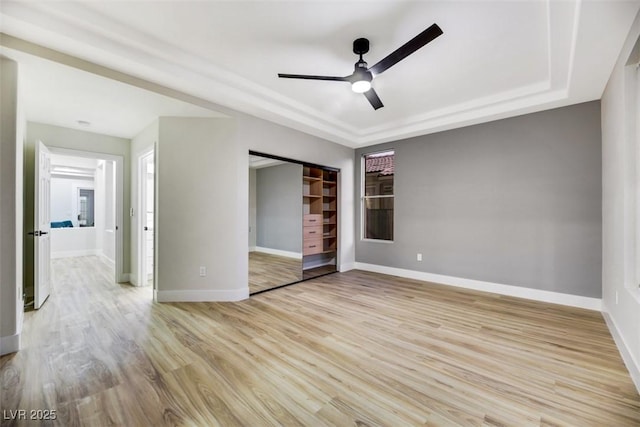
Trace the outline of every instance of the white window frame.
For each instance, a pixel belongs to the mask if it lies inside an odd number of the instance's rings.
[[[362,154],[360,159],[361,165],[360,200],[360,240],[364,242],[370,242],[390,244],[394,243],[394,240],[389,240],[366,238],[365,235],[366,223],[365,225],[366,212],[365,203],[366,199],[385,198],[393,198],[394,202],[393,217],[393,235],[395,240],[395,211],[396,213],[395,204],[395,168],[394,171],[394,182],[393,195],[366,196],[365,188],[366,174],[366,164],[365,157],[374,155],[393,152],[394,158],[394,169],[395,167],[395,157],[396,153],[395,148],[391,148],[383,150],[365,153]]]
[[[88,181],[85,183],[76,183],[72,184],[72,201],[71,212],[72,216],[71,220],[75,227],[80,227],[78,216],[80,212],[80,202],[79,204],[80,196],[80,190],[94,190],[94,226],[81,228],[95,228],[95,181]]]

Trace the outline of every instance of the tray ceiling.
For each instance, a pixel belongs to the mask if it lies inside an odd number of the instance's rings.
[[[352,147],[363,146],[600,98],[640,4],[636,1],[533,1],[443,1],[247,2],[173,2],[2,2],[2,32],[138,77]],[[443,29],[444,34],[375,79],[374,86],[386,107],[374,111],[363,96],[353,93],[345,83],[277,79],[277,73],[349,75],[357,58],[350,49],[354,38],[368,37],[372,46],[365,58],[371,65],[435,22]]]

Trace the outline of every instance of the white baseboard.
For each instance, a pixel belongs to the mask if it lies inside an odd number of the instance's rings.
[[[499,294],[564,305],[599,311],[602,311],[602,300],[598,298],[587,297],[561,293],[516,286],[481,281],[410,270],[364,263],[356,262],[354,267],[357,269],[424,281]]]
[[[109,266],[110,268],[115,269],[115,262],[105,255],[104,252],[101,251],[99,255],[102,261],[103,262]]]
[[[632,380],[634,383],[639,393],[640,393],[640,361],[636,361],[633,356],[633,355],[618,328],[613,318],[607,312],[603,310],[602,314],[610,332],[622,357],[623,361],[629,372]]]
[[[139,287],[149,287],[153,286],[151,285],[147,282],[145,282],[142,284],[139,283],[137,275],[129,274],[127,276],[127,282],[134,286]]]
[[[51,252],[51,259],[66,258],[70,257],[93,256],[97,256],[102,254],[96,249],[84,249],[86,250],[63,251]]]
[[[0,356],[7,354],[18,352],[20,350],[21,340],[21,335],[20,333],[8,336],[0,337]]]
[[[302,259],[303,257],[302,253],[299,253],[269,248],[261,247],[255,247],[254,251],[256,252],[260,252],[275,255],[291,258],[296,259]]]
[[[249,252],[255,252],[256,250],[256,246],[250,246],[249,248]]]
[[[156,294],[156,298],[157,302],[226,302],[243,300],[249,298],[249,288],[247,287],[242,289],[226,290],[169,290],[165,291],[159,290]]]
[[[352,270],[356,268],[356,263],[354,262],[350,262],[352,263],[341,263],[339,267],[339,272],[346,272]]]

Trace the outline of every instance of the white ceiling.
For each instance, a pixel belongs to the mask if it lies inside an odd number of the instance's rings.
[[[73,156],[51,153],[50,158],[51,164],[54,166],[71,167],[89,169],[96,169],[98,165],[98,159],[94,158],[90,158]]]
[[[158,117],[164,116],[179,117],[220,117],[222,114],[146,90],[21,52],[3,48],[2,53],[20,63],[21,93],[27,120],[42,123],[131,139]]]
[[[640,8],[640,1],[482,1],[302,1],[97,2],[5,2],[1,4],[2,32],[223,105],[280,123],[353,147],[362,146],[600,98],[634,18]],[[353,39],[367,36],[372,46],[365,58],[370,66],[435,22],[444,30],[443,35],[375,79],[374,86],[386,107],[374,111],[363,96],[353,93],[346,83],[277,79],[277,73],[349,75],[357,58],[351,51]]]

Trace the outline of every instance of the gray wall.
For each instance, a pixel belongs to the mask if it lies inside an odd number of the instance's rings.
[[[396,153],[395,182],[395,239],[393,243],[365,242],[360,239],[360,204],[356,201],[356,261],[450,276],[599,298],[601,294],[602,235],[600,102],[596,101],[576,105],[360,149],[355,153],[357,201],[360,197],[360,158],[363,154],[393,147]],[[416,261],[416,253],[423,253],[423,262]]]
[[[22,236],[23,210],[22,189],[23,157],[22,144],[24,136],[24,117],[19,96],[19,70],[16,62],[0,56],[0,137],[0,302],[0,355],[17,351],[20,346],[20,338],[23,313]]]
[[[257,169],[256,174],[256,221],[257,241],[255,246],[298,253],[302,253],[302,166],[297,164],[283,164]]]
[[[256,187],[256,169],[250,168],[249,171],[249,239],[248,244],[250,249],[255,248],[256,244],[256,206],[257,202]]]

